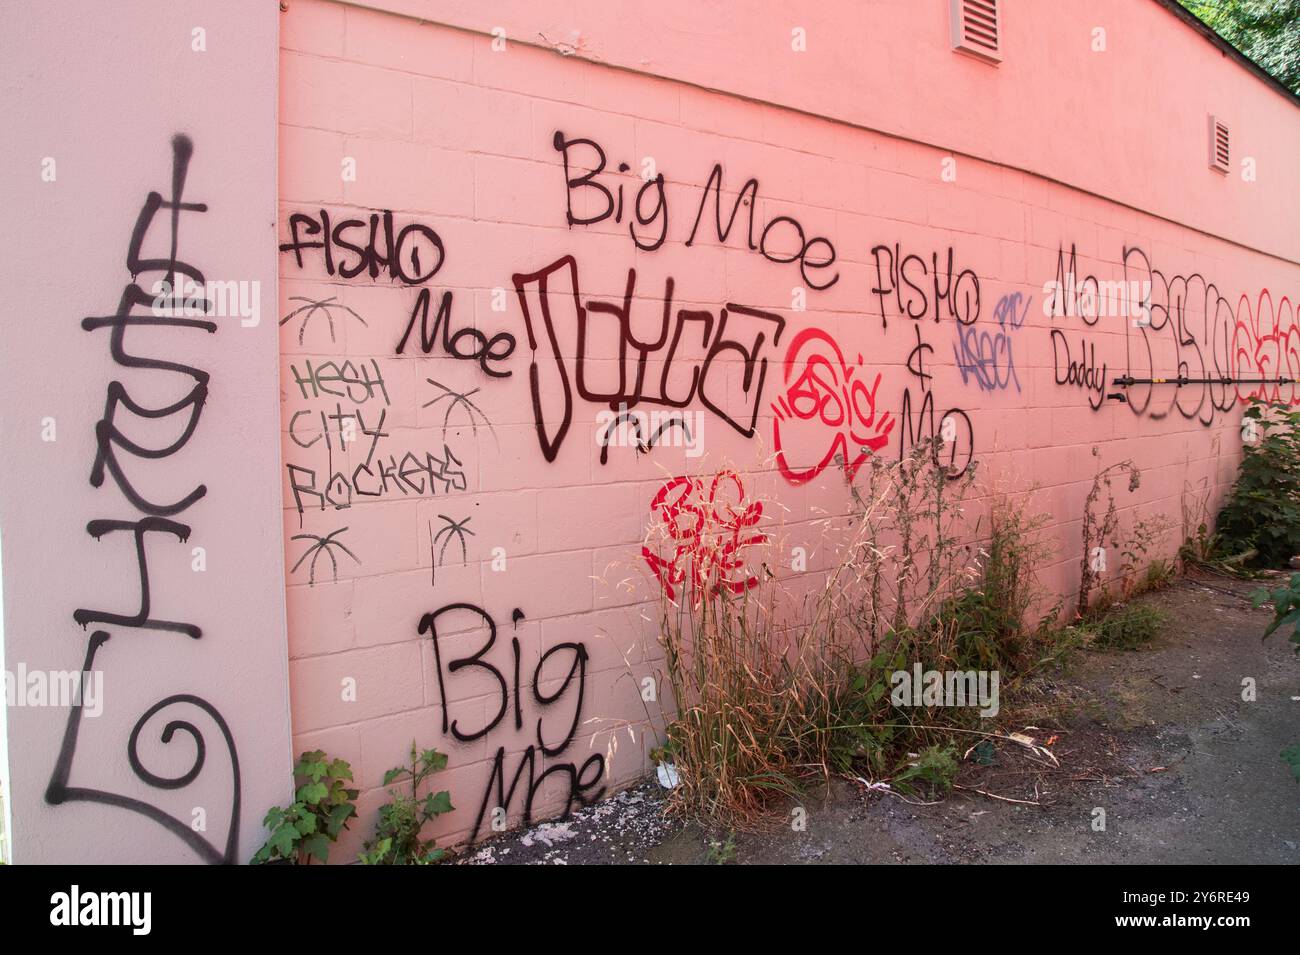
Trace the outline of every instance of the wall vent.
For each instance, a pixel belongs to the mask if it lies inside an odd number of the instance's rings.
[[[987,61],[995,63],[1002,60],[999,4],[999,0],[951,0],[951,28],[953,49],[973,55]]]
[[[1230,159],[1230,134],[1228,126],[1216,117],[1209,115],[1208,132],[1209,165],[1211,169],[1224,174],[1229,173]]]

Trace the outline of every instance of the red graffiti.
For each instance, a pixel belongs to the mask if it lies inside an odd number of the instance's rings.
[[[773,443],[780,472],[792,483],[799,484],[816,478],[839,453],[845,462],[847,476],[851,480],[870,453],[886,446],[896,421],[888,411],[877,414],[877,394],[882,375],[877,374],[869,388],[861,376],[855,379],[855,373],[863,366],[860,354],[855,367],[849,367],[835,341],[823,330],[812,328],[800,332],[791,343],[784,362],[785,395],[774,403]],[[788,422],[786,438],[792,428],[805,433],[811,429],[829,433],[829,442],[819,462],[804,471],[792,467],[783,448],[782,422]],[[850,456],[849,446],[855,449],[856,455]]]
[[[1243,295],[1239,301],[1232,342],[1232,364],[1237,378],[1300,378],[1300,331],[1295,324],[1295,308],[1285,295],[1275,307],[1270,291],[1265,289],[1260,292],[1253,312],[1247,296]],[[1292,405],[1300,403],[1294,384],[1271,383],[1252,383],[1248,381],[1237,385],[1238,402],[1247,403],[1253,397]]]
[[[753,529],[762,516],[762,503],[757,501],[746,502],[746,493],[739,475],[731,471],[721,471],[706,485],[706,479],[687,476],[672,478],[661,487],[651,502],[650,510],[660,516],[670,555],[666,560],[644,545],[643,556],[671,601],[676,601],[679,588],[688,581],[697,601],[707,594],[716,594],[722,591],[738,594],[758,584],[757,578],[746,570],[743,552],[746,547],[766,542],[766,535]]]

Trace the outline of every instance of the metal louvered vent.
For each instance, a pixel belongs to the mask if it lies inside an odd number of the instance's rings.
[[[951,0],[951,25],[953,49],[973,55],[987,61],[995,63],[1002,59],[1000,25],[999,0]]]
[[[1230,134],[1228,126],[1212,114],[1209,118],[1208,138],[1209,162],[1210,168],[1224,174],[1229,173],[1230,157]]]

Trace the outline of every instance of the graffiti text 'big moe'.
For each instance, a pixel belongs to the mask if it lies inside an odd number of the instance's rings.
[[[643,160],[643,183],[629,202],[621,182],[612,188],[601,179],[607,171],[606,151],[594,140],[585,138],[567,139],[559,130],[553,136],[553,147],[562,154],[566,189],[566,212],[568,225],[592,225],[612,218],[617,223],[628,222],[628,233],[638,249],[653,252],[667,241],[670,223],[669,204],[663,172],[653,172],[653,159]],[[814,290],[830,289],[840,278],[838,271],[827,276],[818,274],[834,265],[837,256],[831,240],[820,236],[808,237],[802,224],[790,215],[779,215],[768,220],[755,240],[755,209],[758,203],[759,181],[751,176],[740,189],[723,226],[723,172],[721,163],[715,163],[703,188],[686,247],[694,244],[702,217],[712,195],[718,243],[726,244],[743,206],[747,209],[746,243],[750,250],[759,252],[768,261],[785,264],[797,262],[802,280]],[[597,211],[583,217],[574,213],[574,193],[583,190]],[[620,175],[630,172],[629,164],[621,161],[614,169]],[[591,170],[580,175],[572,175],[571,165]]]

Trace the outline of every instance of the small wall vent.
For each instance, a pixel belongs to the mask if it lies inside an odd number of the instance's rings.
[[[1224,174],[1229,172],[1231,154],[1230,149],[1230,132],[1228,126],[1216,117],[1211,114],[1208,125],[1208,139],[1209,165],[1211,169]]]
[[[953,49],[973,55],[989,62],[1000,62],[1002,58],[1001,47],[999,0],[951,0],[951,28]]]

